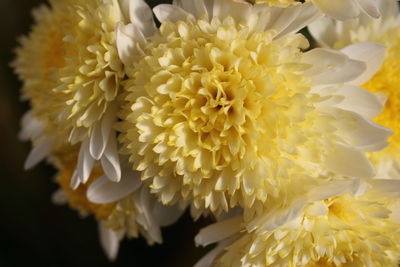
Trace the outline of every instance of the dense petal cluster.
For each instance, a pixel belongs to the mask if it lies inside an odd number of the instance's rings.
[[[398,242],[399,234],[399,219],[397,215],[399,206],[398,181],[389,181],[379,180],[364,183],[356,194],[344,194],[317,201],[310,202],[300,213],[278,227],[272,228],[261,226],[254,231],[247,233],[237,233],[232,235],[230,240],[222,242],[224,250],[219,247],[215,249],[216,255],[209,254],[214,257],[214,266],[398,266],[400,247]],[[210,240],[211,235],[221,236],[221,232],[227,233],[228,229],[239,228],[235,218],[217,224],[202,231],[197,238],[202,242]]]
[[[322,45],[340,49],[347,45],[367,41],[372,41],[383,44],[388,48],[382,65],[376,74],[369,80],[364,83],[362,87],[380,96],[385,103],[383,111],[374,121],[391,129],[394,130],[394,135],[389,138],[390,145],[382,151],[370,154],[370,157],[377,167],[379,177],[392,178],[398,178],[400,165],[397,159],[400,154],[400,136],[399,131],[400,119],[399,115],[400,109],[399,78],[400,66],[397,59],[400,57],[400,20],[397,1],[378,1],[383,17],[377,21],[364,16],[359,19],[346,22],[336,22],[329,19],[325,19],[310,25],[310,31]],[[377,60],[371,57],[371,60]]]
[[[307,47],[307,41],[302,35],[290,34],[279,38],[279,25],[272,25],[271,29],[265,28],[266,13],[275,11],[267,6],[246,18],[252,23],[246,24],[241,21],[241,17],[233,17],[227,14],[207,19],[208,14],[204,13],[198,18],[188,15],[177,6],[172,5],[156,12],[162,22],[158,33],[151,37],[143,50],[144,55],[128,74],[129,78],[125,86],[127,104],[122,116],[120,141],[124,145],[123,152],[129,155],[134,168],[141,172],[143,180],[151,180],[152,191],[158,194],[164,204],[174,203],[180,200],[192,202],[195,210],[209,209],[216,214],[238,204],[250,208],[256,200],[263,202],[270,196],[277,197],[287,194],[288,185],[294,180],[307,176],[316,178],[331,173],[359,177],[370,177],[374,175],[370,165],[361,151],[367,151],[376,144],[381,144],[392,133],[364,118],[379,112],[381,106],[375,97],[356,87],[345,87],[341,83],[354,79],[366,69],[364,63],[352,60],[347,56],[319,49],[305,54],[301,49]],[[365,97],[366,102],[358,104],[358,108],[351,107],[351,100],[345,101],[348,92]],[[344,157],[351,157],[361,167],[357,170],[342,164]],[[363,138],[361,129],[376,132],[375,138]],[[323,58],[336,66],[333,71],[317,61]],[[244,8],[240,5],[231,3],[232,8]],[[258,8],[248,5],[248,11]],[[366,114],[357,108],[369,110]],[[291,13],[282,14],[281,20]]]

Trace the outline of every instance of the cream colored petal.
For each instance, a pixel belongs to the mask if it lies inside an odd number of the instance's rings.
[[[62,189],[59,189],[53,193],[51,197],[53,203],[57,205],[64,205],[68,204],[68,196],[66,192]]]
[[[98,225],[100,241],[101,246],[102,246],[104,252],[109,260],[114,261],[116,258],[118,253],[119,247],[119,239],[116,233],[113,231],[105,227],[105,222],[101,221],[100,221]]]
[[[323,12],[332,17],[336,19],[344,20],[353,18],[357,17],[360,13],[359,7],[358,7],[357,3],[354,2],[354,0],[334,0],[336,1],[328,0],[313,0],[313,3]]]
[[[116,27],[116,41],[119,57],[124,64],[124,65],[129,67],[133,65],[135,56],[140,51],[137,51],[136,42],[143,44],[145,40],[143,33],[138,29],[138,27],[132,24],[124,25],[120,22]]]
[[[399,15],[399,7],[398,0],[377,0],[377,2],[378,8],[383,18],[396,17]]]
[[[129,12],[130,16],[130,20],[134,26],[135,25],[146,37],[152,36],[156,30],[156,27],[153,19],[153,15],[151,10],[149,6],[147,5],[145,1],[141,0],[133,0],[131,1],[130,2],[130,7]]]
[[[222,242],[221,242],[214,248],[210,251],[197,262],[195,264],[193,267],[212,267],[214,263],[214,261],[224,250],[229,244],[229,242],[224,241]]]
[[[362,11],[363,11],[368,15],[373,18],[378,18],[381,16],[380,12],[378,8],[377,1],[375,0],[357,0],[357,2],[359,5]]]
[[[160,22],[169,21],[175,22],[180,21],[185,21],[189,14],[188,12],[187,12],[183,9],[177,6],[166,4],[161,4],[153,8],[153,11],[156,17]]]
[[[347,110],[355,112],[369,119],[373,119],[381,113],[383,106],[382,101],[374,94],[366,90],[356,86],[347,85],[343,86],[334,94],[342,96],[345,98],[341,102],[335,105],[336,107]]]
[[[86,183],[88,180],[92,171],[95,160],[93,158],[90,154],[90,140],[86,139],[81,145],[78,157],[78,160],[76,169],[77,171],[77,175],[82,183]]]
[[[260,231],[271,231],[276,229],[286,223],[293,221],[300,216],[303,210],[307,203],[307,199],[303,196],[293,200],[291,204],[285,207],[279,207],[273,210],[269,210],[263,213],[265,214],[257,217],[248,224],[246,228],[250,232],[255,230]]]
[[[308,201],[313,202],[324,200],[337,196],[356,192],[360,186],[360,179],[351,179],[353,180],[333,181],[324,183],[320,185],[314,187],[307,192],[307,197]]]
[[[210,225],[206,227],[201,229],[199,233],[196,235],[195,240],[196,245],[207,246],[207,245],[221,241],[239,232],[242,227],[242,216],[237,216],[220,222],[218,222]]]
[[[332,47],[336,40],[336,33],[334,25],[334,20],[328,17],[325,16],[313,22],[308,25],[308,29],[313,38],[323,47]]]
[[[26,170],[30,169],[33,167],[48,156],[52,150],[53,146],[53,140],[50,138],[46,138],[42,140],[38,143],[39,144],[34,145],[33,149],[30,152],[26,160],[25,159],[24,168]]]
[[[375,170],[373,166],[366,157],[363,153],[348,146],[341,144],[337,144],[335,150],[326,157],[325,162],[328,168],[339,175],[343,175],[351,177],[360,178],[371,178],[375,176]]]
[[[358,43],[350,45],[340,50],[352,59],[361,61],[366,64],[366,70],[358,77],[354,80],[350,82],[350,84],[359,85],[363,84],[372,78],[375,74],[381,67],[384,61],[386,49],[384,45],[378,43],[372,42],[365,42],[361,43]]]
[[[343,66],[339,66],[333,69],[331,69],[317,75],[313,76],[313,82],[315,85],[334,84],[338,84],[347,82],[352,81],[357,77],[364,73],[366,69],[366,64],[360,61],[349,59]]]
[[[117,147],[116,133],[112,132],[103,155],[101,159],[101,163],[103,170],[105,174],[108,178],[109,179],[114,182],[119,182],[121,178],[121,169]]]
[[[156,202],[153,209],[153,214],[155,214],[156,220],[161,227],[168,226],[173,224],[181,217],[185,210],[184,209],[180,209],[178,205],[170,206],[165,206],[158,202]]]
[[[310,69],[307,69],[304,73],[304,75],[311,76],[315,76],[324,72],[328,72],[332,70],[337,69],[346,64],[349,59],[345,54],[335,50],[322,48],[315,48],[303,54],[302,58],[302,62],[310,65]]]
[[[356,113],[352,113],[348,112],[345,120],[338,120],[336,124],[338,129],[338,134],[345,138],[348,142],[355,146],[358,150],[364,151],[363,148],[369,148],[376,144],[380,145],[388,140],[387,139],[394,133],[391,130],[368,120]]]
[[[222,19],[226,18],[226,17],[230,16],[234,18],[236,22],[246,23],[247,21],[250,17],[253,11],[255,10],[253,6],[249,5],[245,5],[235,2],[231,0],[214,0],[213,7],[213,17],[218,17]]]
[[[209,13],[208,15],[208,11],[205,3],[204,0],[176,0],[178,1],[174,1],[173,4],[178,6],[182,8],[189,13],[193,14],[196,18],[200,18],[200,17],[204,16],[207,18],[211,17]]]
[[[119,200],[127,196],[139,188],[141,184],[140,178],[140,174],[135,171],[130,171],[130,173],[123,175],[121,181],[117,183],[111,181],[105,176],[103,176],[92,183],[89,187],[87,191],[87,197],[90,201],[94,203],[101,204],[111,203]]]
[[[290,21],[285,28],[280,31],[277,37],[278,38],[283,36],[287,34],[295,33],[299,31],[311,23],[317,20],[323,16],[323,13],[310,3],[306,3],[298,6],[294,6],[290,8],[286,8],[287,10],[291,9],[295,9],[299,11],[296,15],[294,19],[289,19],[291,18],[286,16],[288,15],[285,12],[286,21]]]

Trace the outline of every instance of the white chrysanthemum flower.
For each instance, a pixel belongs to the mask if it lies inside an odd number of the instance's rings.
[[[147,239],[147,244],[162,243],[160,227],[167,226],[173,224],[181,215],[184,209],[182,208],[164,206],[156,200],[156,198],[150,194],[148,187],[142,184],[138,173],[124,167],[124,161],[122,161],[122,174],[121,181],[117,183],[110,181],[104,174],[101,168],[95,167],[89,178],[88,183],[79,185],[77,189],[71,189],[70,185],[77,156],[77,149],[67,149],[54,155],[55,164],[60,170],[56,178],[57,183],[62,187],[54,194],[53,199],[56,204],[68,204],[70,207],[79,211],[81,215],[88,215],[93,214],[99,223],[99,229],[101,245],[110,259],[115,259],[118,251],[119,243],[124,237],[131,238],[138,238],[139,234]]]
[[[320,15],[312,5],[306,4],[283,9],[239,4],[228,0],[201,1],[185,0],[174,4],[157,6],[154,11],[161,24],[159,31],[142,31],[145,27],[136,21],[126,26],[120,25],[117,34],[117,42],[121,60],[126,64],[128,80],[125,86],[127,104],[121,115],[121,132],[122,153],[129,155],[134,168],[142,172],[142,180],[150,181],[152,190],[165,205],[181,201],[190,201],[196,217],[207,208],[216,214],[238,204],[244,207],[252,207],[255,201],[263,202],[269,197],[284,196],[287,192],[287,185],[308,176],[309,182],[331,173],[349,177],[372,177],[376,173],[363,152],[381,149],[392,132],[369,120],[380,113],[382,104],[374,95],[358,87],[360,80],[373,75],[370,69],[380,62],[365,62],[354,60],[352,50],[346,54],[326,49],[318,49],[302,52],[309,45],[303,35],[292,34]],[[371,43],[363,43],[358,46],[363,53],[383,56],[384,47]]]
[[[384,151],[373,153],[369,156],[377,169],[377,176],[381,178],[400,178],[400,108],[400,68],[398,61],[400,57],[400,19],[398,1],[392,0],[379,0],[378,3],[382,14],[382,18],[378,20],[374,20],[367,17],[363,16],[356,20],[352,20],[345,22],[338,22],[325,18],[312,24],[309,28],[311,33],[321,45],[337,49],[341,49],[345,46],[366,41],[372,41],[383,44],[388,48],[382,65],[377,73],[370,80],[366,80],[362,87],[380,96],[383,102],[386,101],[383,111],[374,121],[391,129],[396,133],[388,140],[390,144]],[[374,55],[370,55],[366,57],[360,54],[359,58],[364,57],[364,60],[375,60]]]
[[[379,18],[380,16],[379,10],[377,5],[376,0],[338,0],[334,1],[330,0],[307,0],[304,2],[310,2],[312,3],[325,14],[333,18],[341,20],[351,19],[359,16],[359,15],[364,13],[373,18]],[[267,4],[270,6],[286,7],[300,4],[302,2],[299,0],[232,0],[240,3],[263,4]]]
[[[347,266],[363,267],[368,266],[398,266],[400,255],[400,238],[398,209],[400,202],[400,182],[392,180],[370,180],[366,179],[359,184],[348,181],[343,182],[342,186],[347,187],[347,193],[340,195],[332,194],[332,189],[339,184],[325,184],[327,191],[322,187],[308,193],[310,202],[301,204],[301,209],[284,211],[276,210],[270,210],[256,220],[254,225],[243,224],[240,216],[233,217],[202,229],[196,238],[197,244],[206,245],[219,241],[217,247],[199,261],[194,267],[227,266],[309,266],[328,266],[332,267]]]
[[[37,22],[29,36],[22,39],[21,47],[17,49],[17,58],[14,64],[16,71],[24,82],[23,92],[32,105],[32,112],[25,118],[24,122],[27,126],[23,132],[24,136],[33,136],[25,131],[31,128],[30,121],[32,117],[43,125],[42,134],[33,141],[34,147],[26,163],[26,167],[32,166],[53,150],[58,149],[68,142],[72,144],[80,143],[81,147],[76,171],[72,180],[72,186],[76,188],[79,184],[87,182],[95,161],[100,161],[107,176],[110,180],[119,181],[121,174],[118,158],[116,136],[113,125],[117,119],[118,97],[121,93],[120,84],[125,74],[123,67],[118,55],[115,39],[115,27],[118,22],[128,20],[130,15],[129,10],[132,1],[95,0],[91,1],[81,0],[73,1],[62,0],[58,1],[50,1],[50,7],[43,7],[35,11],[35,18]]]

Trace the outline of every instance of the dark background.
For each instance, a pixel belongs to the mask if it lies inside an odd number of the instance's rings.
[[[0,138],[0,266],[5,267],[37,264],[41,266],[109,266],[191,266],[205,253],[206,249],[194,247],[193,238],[200,228],[207,224],[204,219],[194,224],[187,213],[177,224],[163,229],[164,244],[148,247],[143,239],[126,240],[122,243],[117,260],[113,263],[108,262],[101,249],[98,241],[97,224],[92,217],[81,219],[77,213],[66,206],[56,206],[51,203],[51,195],[58,187],[51,181],[56,171],[44,162],[29,171],[23,171],[23,163],[30,149],[30,144],[20,142],[17,137],[20,128],[19,123],[21,117],[29,106],[19,100],[19,92],[20,84],[9,65],[14,57],[13,50],[17,44],[17,39],[20,35],[28,33],[32,22],[31,9],[47,1],[40,0],[0,0]],[[151,6],[169,1],[148,1]]]

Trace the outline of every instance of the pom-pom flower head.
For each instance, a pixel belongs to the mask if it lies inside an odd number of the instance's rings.
[[[81,144],[77,168],[71,183],[75,187],[87,181],[95,161],[100,160],[109,179],[116,181],[120,180],[121,174],[117,152],[117,145],[113,125],[116,120],[116,113],[118,108],[117,99],[120,93],[120,83],[124,75],[123,65],[119,59],[115,39],[115,25],[119,22],[129,18],[127,10],[124,14],[118,1],[104,0],[96,0],[88,1],[84,0],[72,1],[60,0],[62,1],[50,1],[50,7],[43,7],[35,12],[35,18],[38,23],[29,37],[23,39],[22,45],[17,51],[17,59],[14,64],[16,71],[24,82],[24,91],[32,106],[32,112],[25,118],[23,136],[33,139],[32,128],[38,129],[30,122],[34,119],[38,121],[42,129],[43,141],[34,139],[34,148],[27,161],[26,167],[30,167],[45,157],[61,143]],[[122,1],[123,7],[129,9],[129,2]]]
[[[302,211],[279,224],[272,225],[258,224],[255,230],[249,230],[249,225],[240,225],[240,217],[234,217],[207,227],[202,230],[196,238],[197,242],[204,245],[221,240],[217,247],[199,261],[196,267],[221,266],[308,266],[328,266],[332,267],[345,266],[397,266],[400,258],[399,229],[400,223],[398,213],[399,201],[399,181],[381,180],[374,180],[370,179],[352,186],[345,181],[347,193],[336,195],[321,199],[316,198],[307,204]],[[270,221],[280,221],[275,217],[278,213],[268,211],[265,216]],[[327,188],[338,186],[337,184],[327,184]],[[319,188],[316,195],[320,195],[323,189]]]
[[[155,7],[155,14],[162,24],[156,33],[143,32],[143,38],[128,37],[141,27],[134,21],[128,26],[119,25],[117,41],[121,59],[127,66],[129,78],[125,86],[127,104],[122,114],[121,132],[122,152],[129,155],[135,169],[141,171],[143,180],[151,180],[152,191],[160,196],[161,201],[166,204],[189,200],[193,202],[192,208],[198,216],[206,207],[217,213],[239,204],[250,208],[255,201],[264,201],[270,196],[285,194],[285,185],[300,177],[319,177],[331,172],[351,177],[373,177],[374,170],[362,152],[379,149],[392,132],[367,120],[379,114],[381,104],[375,96],[357,87],[357,79],[367,68],[365,63],[351,59],[351,54],[347,55],[330,50],[318,49],[305,53],[301,50],[307,47],[307,40],[300,34],[290,34],[320,15],[310,3],[285,9],[271,8],[266,5],[255,6],[238,4],[228,0],[216,0],[209,2],[187,0]],[[368,43],[359,45],[366,51],[379,54],[374,45]],[[306,18],[298,14],[310,14]]]
[[[382,64],[376,64],[376,70],[380,69],[370,80],[366,80],[362,87],[380,96],[385,104],[383,111],[374,121],[391,129],[394,130],[394,135],[388,139],[390,144],[387,148],[380,152],[370,154],[371,160],[375,163],[378,172],[377,176],[381,178],[400,178],[400,161],[398,160],[400,153],[400,76],[400,66],[398,60],[400,57],[400,21],[398,1],[392,0],[382,0],[378,2],[383,17],[377,21],[364,16],[359,19],[345,22],[336,22],[327,18],[322,19],[314,23],[310,27],[310,31],[321,45],[341,50],[344,46],[366,41],[372,41],[383,44],[388,48]],[[365,60],[377,61],[377,59],[370,55]]]

